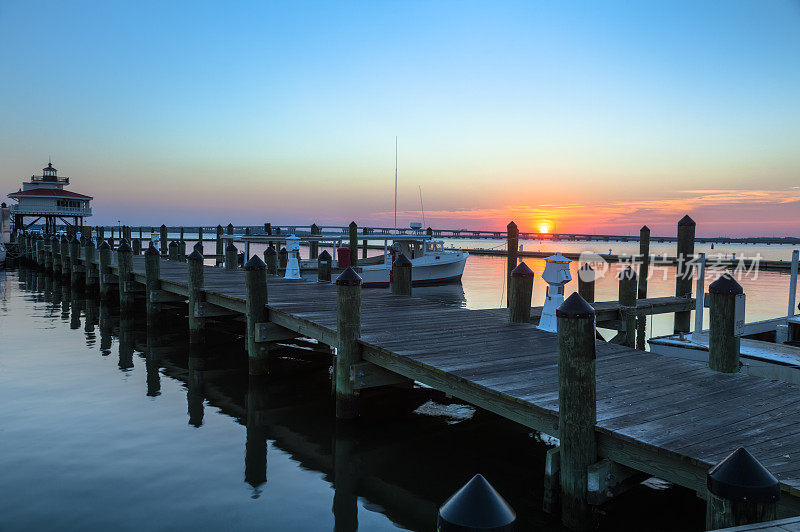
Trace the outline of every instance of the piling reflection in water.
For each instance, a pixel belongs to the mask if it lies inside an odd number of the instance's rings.
[[[99,310],[99,314],[100,348],[102,356],[108,356],[111,352],[111,347],[113,342],[112,333],[114,325],[113,307],[109,304],[107,300],[101,300]]]
[[[85,299],[85,295],[82,289],[80,289],[73,284],[70,291],[71,311],[70,328],[76,330],[81,328],[81,315],[84,309]]]
[[[100,303],[99,299],[99,295],[96,291],[87,291],[85,303],[84,331],[87,345],[91,347],[96,343],[95,326],[97,325],[99,318],[99,307]]]
[[[356,441],[356,434],[352,429],[352,425],[340,420],[335,426],[333,441],[333,474],[334,494],[332,510],[335,518],[335,525],[334,530],[344,532],[351,532],[358,530],[358,504],[357,485],[358,481],[354,465]]]
[[[146,349],[145,353],[146,375],[146,384],[147,390],[146,395],[149,397],[156,397],[160,394],[161,386],[160,373],[161,351],[163,347],[161,340],[162,336],[156,320],[148,319],[146,330]]]
[[[119,366],[120,370],[125,371],[132,369],[134,366],[133,356],[134,350],[134,324],[135,326],[134,314],[131,310],[121,307],[120,312],[118,340],[119,360]]]
[[[251,377],[248,382],[247,400],[245,466],[244,479],[253,489],[252,498],[258,498],[262,491],[262,485],[267,482],[267,433],[265,425],[265,419],[268,402],[267,384],[264,378]]]

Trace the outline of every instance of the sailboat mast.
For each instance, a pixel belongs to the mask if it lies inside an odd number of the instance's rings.
[[[395,233],[397,230],[397,183],[398,169],[397,171],[398,163],[398,138],[396,135],[396,144],[395,148],[396,148],[395,152],[396,157],[395,158],[395,179],[394,200],[394,225]]]
[[[423,229],[426,229],[425,214],[423,200],[422,192],[421,189],[421,185],[418,185],[419,189],[420,203],[421,207],[422,217]]]

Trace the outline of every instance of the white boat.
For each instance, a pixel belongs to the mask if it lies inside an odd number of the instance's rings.
[[[391,262],[402,253],[412,262],[412,286],[434,285],[460,282],[469,253],[462,250],[445,250],[443,241],[436,241],[413,239],[396,239],[392,246],[391,253],[386,253],[382,264],[362,266],[361,276],[365,287],[389,287],[391,282]]]

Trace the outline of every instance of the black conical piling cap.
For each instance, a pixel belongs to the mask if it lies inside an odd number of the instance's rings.
[[[67,235],[62,235],[61,239],[60,239],[62,243],[65,242],[69,242]]]
[[[267,268],[263,260],[257,255],[253,255],[242,268],[246,271],[252,271],[263,270]]]
[[[153,241],[150,241],[149,245],[146,251],[145,250],[145,255],[153,255],[160,256],[160,252],[159,251],[155,246]]]
[[[637,278],[637,274],[633,268],[629,266],[619,273],[618,278],[620,280],[634,280]]]
[[[194,250],[188,257],[189,260],[199,261],[203,261],[204,259],[203,255],[197,250]]]
[[[362,279],[356,272],[352,267],[348,267],[338,276],[336,280],[336,284],[342,286],[360,286],[362,282]]]
[[[695,221],[687,214],[679,221],[677,225],[680,226],[693,225],[691,226],[696,225]]]
[[[402,253],[400,253],[393,263],[393,266],[402,267],[412,267],[412,264],[410,260]]]
[[[707,486],[710,492],[721,498],[737,501],[746,501],[760,503],[776,502],[780,497],[780,488],[778,480],[754,457],[746,449],[739,447],[707,472]]]
[[[288,252],[286,248],[284,247],[282,248],[281,249],[279,253],[282,254],[288,254]]]
[[[70,242],[70,244],[80,244],[80,240],[79,240],[76,235]]]
[[[640,230],[640,232],[645,232],[649,233],[650,231],[649,227],[647,225],[643,225]]]
[[[92,238],[87,238],[85,243],[84,246],[87,247],[95,247],[95,244]]]
[[[100,245],[99,245],[98,249],[110,249],[110,247],[109,243],[105,240],[104,239]]]
[[[178,247],[179,243],[175,241],[171,241],[168,245],[169,248],[174,248]]]
[[[567,298],[556,310],[557,317],[576,319],[583,319],[594,318],[595,312],[592,306],[588,304],[580,294],[575,292]]]
[[[739,283],[735,280],[731,274],[726,272],[715,281],[709,285],[709,293],[718,294],[729,294],[734,295],[743,293],[743,289]]]
[[[517,230],[517,226],[515,222],[514,221],[510,221],[507,225],[507,231]]]
[[[318,260],[321,261],[325,262],[326,261],[330,262],[332,260],[332,256],[330,254],[327,250],[323,250],[318,256]]]
[[[479,530],[504,531],[513,531],[516,515],[513,509],[482,475],[478,474],[452,496],[440,507],[437,521],[438,531],[475,531]]]
[[[233,241],[228,241],[227,245],[226,246],[226,251],[237,251],[237,249]]]
[[[355,221],[351,221],[351,223],[349,225],[350,228],[357,227],[357,225]]]
[[[511,273],[512,277],[530,277],[530,278],[534,277],[534,272],[528,267],[526,263],[522,262],[513,269]]]
[[[274,247],[270,245],[271,246],[268,246],[264,253],[266,257],[267,256],[270,256],[277,255],[277,252]]]
[[[122,253],[132,252],[132,250],[130,246],[127,241],[123,239],[117,249],[118,252],[124,252]]]

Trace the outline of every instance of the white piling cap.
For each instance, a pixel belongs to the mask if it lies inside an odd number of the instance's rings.
[[[553,255],[544,259],[546,262],[555,263],[569,263],[572,261],[561,254],[557,253]]]

